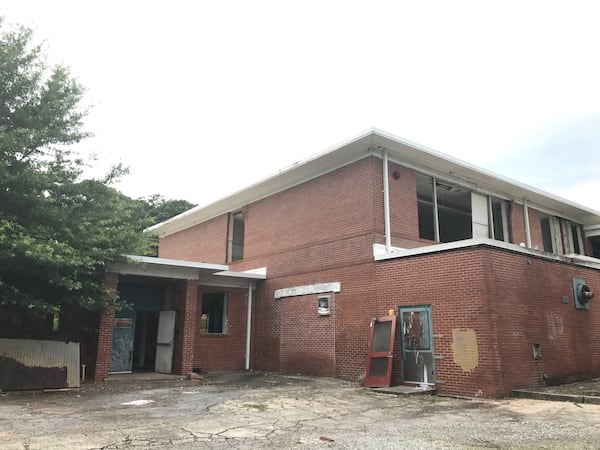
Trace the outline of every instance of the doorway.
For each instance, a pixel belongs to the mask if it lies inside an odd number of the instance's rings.
[[[429,384],[434,384],[435,377],[434,356],[433,341],[431,321],[431,306],[413,306],[409,307],[400,307],[401,332],[402,336],[402,354],[404,382],[408,383]]]

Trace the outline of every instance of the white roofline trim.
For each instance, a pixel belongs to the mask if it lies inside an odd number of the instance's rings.
[[[587,256],[575,254],[563,255],[558,255],[505,242],[486,238],[475,238],[463,240],[408,249],[395,249],[394,251],[383,254],[379,253],[374,254],[374,261],[382,261],[413,256],[437,253],[451,250],[464,249],[473,247],[484,246],[492,247],[507,250],[529,256],[555,261],[573,263],[595,269],[600,269],[600,259],[594,258]]]
[[[397,163],[451,182],[463,184],[470,189],[510,200],[519,201],[526,200],[536,208],[557,212],[554,214],[585,225],[592,225],[597,220],[600,224],[600,212],[497,174],[378,129],[372,128],[354,137],[302,161],[295,163],[267,178],[208,205],[198,206],[168,220],[150,227],[145,231],[167,236],[207,221],[313,179],[382,151],[386,151],[390,159]]]

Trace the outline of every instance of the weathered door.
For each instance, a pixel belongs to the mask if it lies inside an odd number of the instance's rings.
[[[132,373],[134,337],[135,325],[135,311],[128,310],[117,312],[114,323],[112,341],[112,347],[109,373]]]
[[[396,315],[377,318],[372,320],[370,326],[370,331],[367,366],[367,373],[365,378],[364,385],[368,387],[386,387],[390,386],[392,369],[394,343],[396,324]]]
[[[404,382],[424,384],[433,384],[435,379],[434,358],[431,321],[431,306],[416,306],[414,307],[401,307],[400,310],[402,337],[402,353],[404,378]]]
[[[176,311],[161,311],[159,317],[158,325],[157,342],[155,365],[155,371],[161,373],[172,373],[172,366],[174,342],[174,335],[176,316]]]

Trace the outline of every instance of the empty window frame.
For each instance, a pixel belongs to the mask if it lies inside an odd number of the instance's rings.
[[[541,216],[540,221],[542,234],[542,238],[544,251],[559,254],[584,254],[583,238],[581,226],[568,220],[553,216]]]
[[[596,258],[600,258],[600,236],[596,237],[595,235],[595,237],[591,237],[590,240],[592,251],[592,256]]]
[[[509,205],[508,201],[489,196],[490,230],[489,238],[493,239],[508,242],[510,241],[509,234],[509,224],[508,213]]]
[[[416,177],[419,230],[419,238],[442,242],[450,242],[472,238],[471,192],[458,186],[435,180],[431,177],[417,173]]]
[[[227,262],[231,262],[243,259],[244,251],[244,235],[245,229],[244,220],[242,212],[229,213],[228,228],[227,253]]]
[[[208,333],[217,334],[225,334],[227,331],[227,295],[224,293],[205,293],[202,297],[202,307],[201,314],[206,317],[207,325],[206,325]]]

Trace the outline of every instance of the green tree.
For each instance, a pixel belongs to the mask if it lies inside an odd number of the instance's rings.
[[[69,147],[89,135],[81,127],[86,112],[82,107],[83,88],[63,66],[49,67],[45,62],[42,47],[33,43],[31,30],[21,27],[8,27],[0,18],[0,306],[18,307],[43,314],[71,304],[91,310],[107,307],[103,282],[105,271],[112,263],[122,260],[124,254],[138,253],[146,248],[144,235],[140,231],[149,224],[144,205],[116,191],[109,185],[126,171],[117,166],[103,179],[81,180],[84,163]]]
[[[143,205],[147,216],[146,227],[165,221],[192,208],[196,205],[184,200],[166,200],[161,194],[155,194],[150,196],[138,199]],[[146,245],[143,252],[145,256],[158,256],[158,236],[149,233],[146,237]]]

